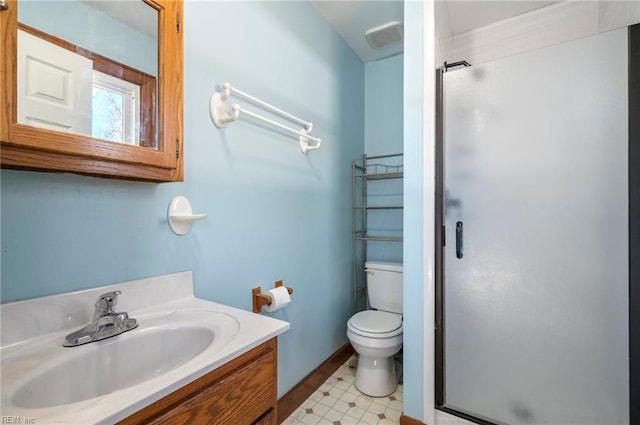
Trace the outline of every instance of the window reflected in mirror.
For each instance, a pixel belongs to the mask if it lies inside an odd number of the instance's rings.
[[[157,149],[158,12],[143,1],[125,1],[55,0],[51,1],[23,1],[18,11],[18,32],[17,83],[18,123],[58,131],[82,135],[103,140]]]

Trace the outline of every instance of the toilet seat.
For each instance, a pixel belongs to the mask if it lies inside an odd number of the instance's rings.
[[[403,330],[402,325],[402,315],[383,311],[373,310],[367,310],[355,314],[348,322],[348,329],[352,332],[363,337],[374,338],[390,338],[402,334]]]

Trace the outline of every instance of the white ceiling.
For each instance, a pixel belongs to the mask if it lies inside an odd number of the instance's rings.
[[[402,43],[377,50],[372,48],[365,39],[365,32],[369,29],[377,27],[389,22],[396,21],[403,22],[404,4],[402,0],[383,1],[327,0],[312,0],[311,2],[320,13],[360,58],[364,63],[391,56],[403,51]]]
[[[388,57],[403,51],[403,45],[399,44],[378,50],[372,48],[365,39],[365,32],[369,29],[393,21],[403,22],[404,0],[310,0],[319,12],[360,58],[364,63]],[[495,1],[473,0],[451,0],[441,2],[448,9],[449,23],[454,35],[470,31],[487,25],[557,3],[557,1],[529,1],[523,0]]]

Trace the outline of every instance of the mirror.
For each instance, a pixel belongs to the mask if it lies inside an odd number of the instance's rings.
[[[23,1],[18,10],[17,70],[18,123],[83,135],[103,140],[156,148],[155,126],[157,63],[157,10],[141,1],[112,1],[67,0],[63,1]]]
[[[182,2],[170,0],[19,0],[8,1],[8,9],[1,12],[3,56],[0,71],[7,76],[0,89],[4,102],[1,117],[2,167],[46,171],[67,171],[101,176],[156,181],[177,181],[182,179],[182,32],[181,25]]]

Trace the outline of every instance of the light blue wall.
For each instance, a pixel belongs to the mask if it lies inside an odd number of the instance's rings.
[[[197,296],[249,310],[251,306],[251,288],[260,285],[267,289],[279,278],[294,288],[293,303],[272,315],[291,322],[291,329],[279,338],[279,395],[283,394],[347,341],[344,330],[351,311],[350,163],[364,152],[364,65],[307,2],[185,2],[185,109],[185,179],[184,183],[152,184],[66,175],[3,170],[1,179],[2,271],[2,302],[11,301],[190,269],[194,271]],[[208,100],[215,87],[225,81],[315,123],[314,133],[323,138],[322,149],[303,155],[294,139],[242,119],[220,131],[209,121]],[[209,213],[208,219],[195,223],[190,233],[179,238],[170,231],[166,219],[167,204],[176,195],[188,196],[196,213]]]
[[[424,281],[424,252],[423,248],[424,220],[424,197],[434,195],[425,193],[423,182],[425,173],[434,171],[424,170],[423,155],[424,103],[423,91],[424,61],[424,34],[425,30],[424,15],[425,4],[421,2],[405,2],[404,14],[405,18],[404,27],[405,42],[404,59],[404,156],[405,163],[404,182],[404,277],[404,299],[403,354],[404,368],[412,373],[404,373],[404,414],[414,419],[423,420],[425,399],[428,393],[424,388],[424,358],[430,355],[424,352],[425,332],[434,332],[430,329],[423,329],[425,300]]]
[[[404,54],[399,54],[388,58],[371,62],[365,63],[365,152],[369,155],[382,155],[403,152],[403,68]]]
[[[394,56],[365,64],[365,152],[369,155],[382,155],[403,153],[403,53]],[[401,237],[403,230],[402,220],[403,212],[398,209],[385,209],[381,210],[368,210],[367,226],[370,234],[380,236]],[[389,180],[369,180],[367,188],[370,203],[381,205],[403,205],[403,179],[391,179]],[[368,242],[367,253],[367,260],[403,262],[402,242]],[[393,165],[402,164],[402,157],[376,160],[375,162]]]

